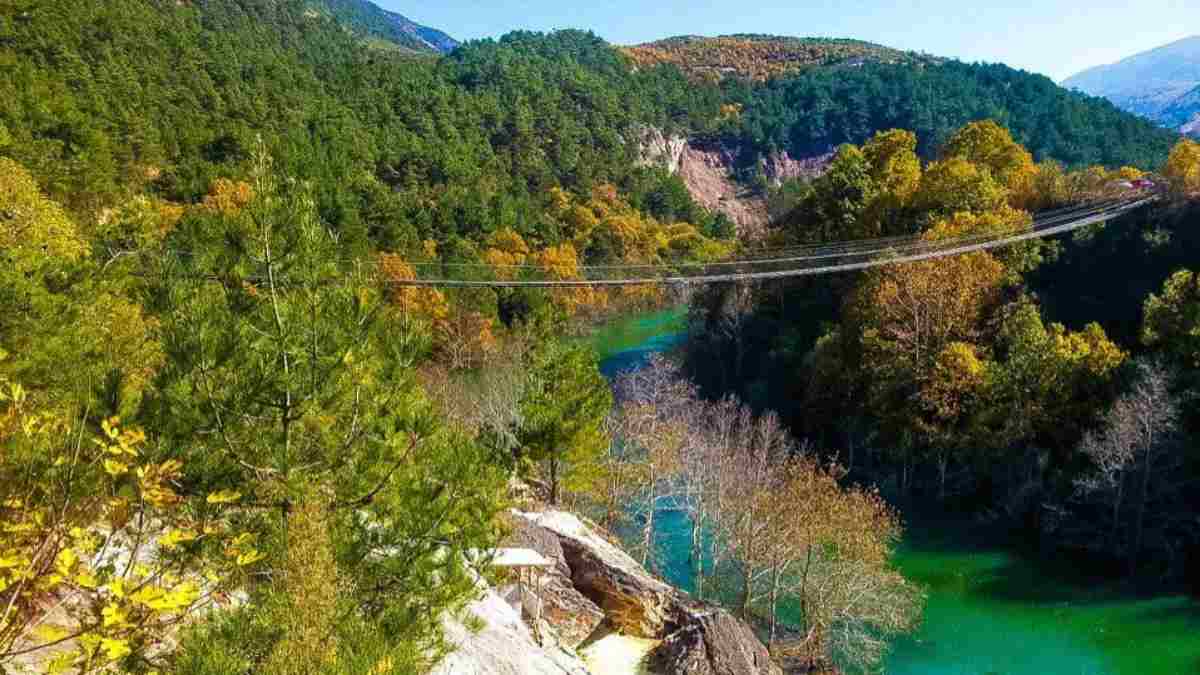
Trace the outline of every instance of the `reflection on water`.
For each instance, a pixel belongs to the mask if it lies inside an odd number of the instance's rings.
[[[926,587],[930,593],[921,631],[896,643],[885,670],[891,675],[1200,675],[1200,605],[1184,597],[1141,597],[1125,593],[1112,583],[1090,578],[1066,562],[1054,564],[1023,554],[1002,535],[981,531],[969,523],[928,520],[909,523],[909,532],[895,562],[906,577]],[[640,365],[648,355],[680,345],[683,312],[675,310],[637,316],[607,325],[590,340],[605,359],[602,369],[608,377]],[[658,515],[660,529],[656,543],[656,572],[685,591],[694,588],[689,558],[690,526],[683,513],[667,511]]]

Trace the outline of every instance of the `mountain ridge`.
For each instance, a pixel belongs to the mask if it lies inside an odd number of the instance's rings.
[[[368,0],[314,0],[311,7],[319,13],[322,9],[363,37],[386,41],[406,50],[438,54],[448,54],[458,47],[460,43],[443,31],[420,24],[400,14],[383,8]]]
[[[665,63],[675,65],[694,77],[718,80],[731,75],[757,81],[762,81],[812,67],[843,64],[860,65],[867,62],[896,63],[934,61],[932,58],[870,42],[848,38],[798,37],[758,34],[732,34],[712,37],[689,35],[675,36],[621,48],[638,66],[647,67]]]
[[[1108,99],[1123,109],[1150,119],[1164,126],[1182,130],[1200,111],[1200,34],[1130,56],[1115,63],[1092,67],[1062,81],[1061,86]]]

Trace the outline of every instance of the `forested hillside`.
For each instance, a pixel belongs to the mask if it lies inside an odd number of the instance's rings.
[[[1184,133],[1194,135],[1200,132],[1200,86],[1174,100],[1161,112],[1161,117],[1168,125],[1179,127]]]
[[[908,53],[857,41],[756,36],[732,36],[720,38],[678,38],[626,49],[637,64],[670,63],[702,81],[719,80],[726,114],[738,121],[722,128],[754,151],[787,150],[794,158],[827,152],[841,143],[861,143],[878,129],[903,128],[919,132],[921,156],[931,158],[954,130],[971,121],[987,118],[999,120],[1039,159],[1054,159],[1072,166],[1096,164],[1152,167],[1162,164],[1176,136],[1122,111],[1107,102],[1063,90],[1047,78],[999,65],[971,64]]]
[[[1192,331],[1197,317],[1195,196],[1200,193],[1200,144],[1181,139],[1161,171],[1166,183],[1160,203],[1060,241],[1039,242],[836,277],[707,289],[693,304],[688,356],[692,377],[713,395],[731,391],[762,409],[778,410],[797,432],[824,447],[862,480],[882,486],[900,500],[922,500],[1019,524],[1023,536],[1155,579],[1188,578],[1200,549],[1193,494],[1179,488],[1200,471],[1193,440],[1200,427],[1195,401],[1197,377]],[[1110,187],[1141,176],[1135,168],[1065,170],[1053,163],[1034,164],[1033,156],[996,123],[971,123],[951,136],[935,162],[923,165],[917,155],[918,139],[907,131],[880,132],[862,146],[842,145],[825,176],[781,191],[775,242],[794,245],[921,233],[925,240],[1028,228],[1030,213],[1103,197]],[[1131,503],[1125,485],[1139,485]]]
[[[702,81],[715,81],[728,77],[746,78],[760,82],[809,67],[851,63],[858,64],[867,62],[908,63],[933,62],[934,59],[858,40],[819,38],[795,38],[760,35],[732,35],[713,38],[682,36],[625,48],[625,52],[640,66],[651,66],[665,63],[674,65]]]
[[[998,65],[968,64],[951,61],[935,65],[916,66],[900,64],[867,63],[861,66],[811,70],[770,82],[763,89],[728,84],[725,97],[743,106],[743,133],[756,145],[786,148],[794,154],[810,153],[845,142],[862,143],[877,129],[904,128],[919,133],[921,155],[930,159],[958,127],[977,119],[994,119],[1012,130],[1016,138],[1040,160],[1053,159],[1072,166],[1099,164],[1109,166],[1133,165],[1148,169],[1161,165],[1178,136],[1121,111],[1108,102],[1066,92],[1047,78]]]
[[[550,503],[569,500],[614,512],[629,501],[628,484],[653,497],[662,480],[639,455],[614,456],[613,396],[591,352],[566,336],[603,314],[662,304],[663,289],[437,289],[410,285],[422,272],[578,282],[586,265],[683,265],[725,258],[740,245],[728,222],[698,206],[679,178],[640,161],[647,129],[730,144],[747,166],[772,149],[818,153],[844,142],[827,177],[787,186],[777,235],[790,246],[820,238],[931,230],[936,236],[1022,225],[1029,211],[1095,195],[1097,189],[1166,163],[1177,195],[1200,192],[1200,147],[1184,143],[1167,159],[1173,137],[1098,101],[1058,90],[1046,80],[1005,68],[887,56],[859,64],[791,54],[810,66],[699,84],[677,62],[635,64],[629,56],[587,32],[524,33],[468,43],[440,56],[392,48],[391,18],[359,3],[303,0],[8,0],[0,3],[0,610],[0,669],[268,674],[425,672],[447,649],[443,619],[471,600],[506,527],[511,485],[528,484]],[[846,489],[814,454],[792,464],[773,461],[799,447],[777,423],[733,402],[714,409],[688,391],[688,413],[626,406],[626,436],[682,467],[661,422],[707,417],[708,462],[730,465],[716,496],[739,509],[720,554],[750,564],[815,557],[843,581],[806,590],[821,601],[805,658],[823,665],[852,638],[865,663],[879,663],[883,634],[911,629],[920,598],[889,566],[899,520],[873,492]],[[942,281],[983,304],[953,325],[957,339],[913,361],[920,368],[964,369],[963,387],[907,401],[910,371],[891,371],[877,406],[915,413],[911,419],[886,418],[891,440],[919,434],[940,444],[895,446],[908,467],[936,449],[944,467],[961,463],[941,441],[966,424],[966,407],[937,407],[978,381],[977,361],[1009,369],[998,395],[1019,395],[1022,359],[1047,342],[1063,343],[1045,372],[1067,376],[1070,396],[1045,402],[1035,430],[1003,428],[1020,439],[1059,433],[1049,414],[1076,402],[1098,412],[1125,356],[1098,330],[1045,327],[1017,281],[1051,253],[1032,244],[1010,255],[964,257]],[[889,291],[919,274],[862,286],[858,313],[829,314],[816,371],[877,374],[893,353],[859,328],[890,328]],[[816,492],[841,532],[820,526],[780,538],[802,544],[764,554],[755,539],[763,485]],[[851,581],[893,590],[877,612],[841,609]],[[808,348],[787,325],[764,342],[764,352],[792,367]],[[714,364],[737,364],[737,387],[753,388],[744,362],[714,345]],[[744,619],[767,595],[749,580],[740,589]],[[821,402],[831,419],[866,414],[831,398]],[[852,59],[859,43],[834,41],[824,46]],[[819,389],[834,398],[861,381]],[[1069,173],[1059,163],[1109,165]],[[735,454],[743,447],[758,453],[753,466]]]

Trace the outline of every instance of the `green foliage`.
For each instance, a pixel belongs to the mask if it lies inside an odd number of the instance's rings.
[[[89,217],[130,190],[148,190],[175,202],[195,202],[218,177],[245,176],[256,136],[261,136],[284,172],[311,183],[319,214],[353,253],[376,247],[410,253],[427,239],[445,242],[457,236],[482,240],[497,229],[509,228],[556,245],[563,235],[541,225],[543,191],[558,184],[584,194],[599,182],[621,182],[633,173],[636,131],[648,124],[667,128],[717,113],[716,90],[694,91],[678,72],[633,73],[614,49],[588,33],[521,34],[467,45],[441,62],[367,49],[335,22],[311,17],[309,3],[217,0],[200,5],[134,0],[50,1],[26,8],[0,6],[0,64],[7,64],[0,86],[0,121],[12,139],[1,151],[26,166],[52,198]],[[672,205],[694,216],[695,205]]]
[[[155,323],[124,291],[125,281],[115,274],[101,275],[86,240],[64,209],[41,192],[30,174],[10,160],[0,157],[0,258],[0,344],[13,356],[0,365],[0,372],[9,373],[32,389],[52,393],[58,412],[71,411],[76,404],[86,407],[96,418],[133,413],[162,356],[153,334]]]
[[[563,489],[589,481],[589,474],[597,470],[609,440],[604,430],[604,422],[612,407],[612,394],[608,384],[599,371],[595,354],[587,346],[550,341],[531,352],[528,366],[529,382],[525,389],[520,405],[523,422],[519,434],[519,441],[527,458],[544,466],[543,474],[550,488],[551,502],[557,504]]]
[[[785,226],[795,239],[815,241],[833,241],[861,238],[870,234],[860,230],[860,222],[876,195],[878,188],[872,173],[871,163],[857,146],[843,145],[838,150],[828,171],[812,183],[812,193],[785,220]]]
[[[1025,294],[1024,282],[1051,258],[1048,247],[1035,243],[871,270],[841,279],[790,282],[785,288],[743,289],[744,303],[720,289],[702,292],[692,308],[698,336],[689,346],[694,372],[702,384],[725,393],[731,385],[763,408],[790,405],[791,423],[827,445],[871,445],[887,467],[896,469],[898,489],[906,493],[915,483],[914,472],[936,471],[936,493],[949,497],[955,473],[979,480],[1012,449],[1034,446],[1053,453],[1041,471],[1074,471],[1077,466],[1076,444],[1114,395],[1118,372],[1128,355],[1094,322],[1075,332],[1043,320],[1041,308]],[[1032,216],[1021,208],[1031,203],[1073,199],[1113,180],[1102,168],[1069,173],[1052,164],[1039,167],[1003,126],[990,122],[972,123],[953,133],[940,159],[923,168],[917,156],[918,138],[905,131],[878,132],[864,147],[841,146],[826,174],[812,181],[780,225],[775,237],[786,242],[827,241],[916,233],[927,241],[1028,229]]]
[[[880,129],[898,128],[914,131],[920,139],[920,155],[931,159],[959,128],[974,120],[993,119],[1012,130],[1014,138],[1039,160],[1056,159],[1071,166],[1100,165],[1115,167],[1127,164],[1149,169],[1160,167],[1178,136],[1116,108],[1111,103],[1064,90],[1049,79],[1000,65],[967,64],[951,60],[934,64],[880,63],[870,61],[853,67],[812,68],[755,86],[735,79],[721,83],[726,100],[743,107],[739,135],[748,146],[761,150],[786,149],[794,156],[812,156],[844,143],[863,143]]]
[[[494,515],[501,506],[504,475],[481,446],[443,426],[414,378],[413,363],[422,338],[392,312],[373,269],[346,270],[338,240],[319,223],[310,189],[305,183],[277,180],[261,152],[253,174],[252,197],[242,208],[198,212],[184,222],[177,236],[194,254],[168,263],[153,294],[162,313],[162,333],[168,361],[146,415],[166,435],[166,446],[194,461],[197,472],[188,479],[207,490],[236,490],[262,510],[243,517],[268,543],[269,565],[281,571],[283,582],[253,588],[249,612],[312,618],[313,624],[281,623],[258,644],[229,645],[222,659],[246,660],[249,669],[342,668],[363,644],[377,645],[379,659],[420,653],[435,659],[442,650],[440,617],[475,596],[475,578],[469,551],[495,546]],[[321,630],[331,634],[317,664],[308,649]],[[294,605],[306,594],[327,606],[324,620],[313,607]],[[304,528],[318,528],[328,546],[313,548],[319,537],[302,535]],[[334,600],[321,595],[321,588],[339,588]],[[215,662],[201,659],[198,673]],[[365,644],[356,632],[372,635]]]
[[[1190,270],[1180,270],[1167,280],[1160,294],[1151,294],[1145,303],[1142,339],[1146,345],[1166,352],[1182,365],[1190,369],[1200,368],[1200,279]]]

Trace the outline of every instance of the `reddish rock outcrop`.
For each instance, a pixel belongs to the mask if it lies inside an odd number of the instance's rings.
[[[660,166],[681,178],[696,202],[710,211],[724,214],[736,225],[743,240],[753,240],[762,234],[770,221],[765,196],[735,179],[740,152],[738,148],[719,142],[702,142],[678,136],[667,136],[657,129],[650,128],[643,131],[640,141],[640,155],[642,164]],[[784,152],[773,152],[760,160],[760,168],[769,183],[776,186],[789,179],[818,177],[826,170],[832,158],[832,153],[797,159]]]

